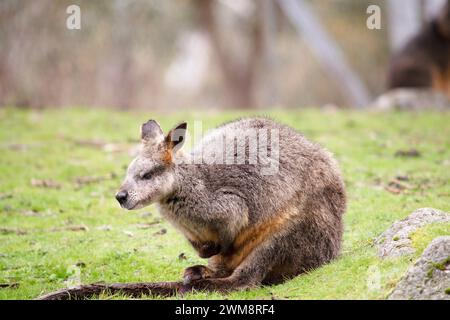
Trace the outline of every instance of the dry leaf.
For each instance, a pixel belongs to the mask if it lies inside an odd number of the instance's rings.
[[[154,235],[163,235],[167,233],[167,230],[164,228],[160,230],[159,231],[154,233]]]
[[[160,220],[156,220],[148,223],[144,223],[136,224],[136,227],[139,229],[148,229],[155,225],[160,223]]]

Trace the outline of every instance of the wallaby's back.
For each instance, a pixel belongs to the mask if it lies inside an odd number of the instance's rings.
[[[203,156],[214,154],[223,154],[223,137],[244,133],[246,129],[264,131],[272,129],[274,134],[278,132],[279,154],[278,172],[271,174],[262,174],[261,167],[266,167],[266,163],[227,165],[227,160],[236,162],[236,150],[243,150],[243,145],[239,146],[232,152],[225,152],[223,165],[203,165],[202,169],[205,179],[211,189],[217,189],[226,186],[238,189],[246,198],[251,207],[249,211],[252,220],[256,221],[275,214],[279,210],[286,206],[286,202],[296,199],[304,205],[303,201],[307,199],[309,194],[320,192],[327,188],[343,191],[343,184],[337,164],[329,152],[318,145],[309,141],[302,135],[290,127],[279,124],[267,118],[246,118],[220,126],[203,139],[200,144],[192,151],[193,155],[203,152]],[[271,148],[271,139],[269,135],[267,146]],[[247,141],[247,160],[249,146]],[[239,143],[246,143],[244,139]]]

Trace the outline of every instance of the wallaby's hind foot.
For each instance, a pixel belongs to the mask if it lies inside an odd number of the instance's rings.
[[[269,273],[280,258],[278,244],[271,245],[273,239],[268,238],[265,242],[248,253],[230,275],[226,276],[224,272],[220,278],[216,276],[220,276],[220,272],[216,272],[215,277],[206,277],[184,284],[180,290],[181,294],[194,290],[203,291],[207,291],[230,292],[230,291],[247,289],[259,286]],[[220,261],[221,258],[224,262],[232,262],[242,256],[243,252],[238,250],[233,257],[225,257],[217,256],[214,262]],[[223,270],[227,269],[226,266]]]

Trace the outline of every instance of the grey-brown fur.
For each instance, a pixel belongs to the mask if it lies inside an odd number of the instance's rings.
[[[137,208],[156,202],[162,215],[185,235],[202,257],[209,258],[208,266],[196,266],[186,269],[184,275],[185,289],[231,290],[269,283],[277,283],[328,262],[337,256],[340,250],[342,233],[342,217],[346,205],[344,185],[337,165],[331,154],[316,144],[310,142],[293,129],[264,118],[248,118],[229,123],[216,129],[204,138],[202,143],[189,154],[173,150],[180,149],[187,126],[183,124],[172,130],[165,138],[156,122],[150,121],[142,126],[142,152],[129,166],[126,178],[120,190],[122,206],[128,209]],[[192,164],[192,158],[202,150],[204,155],[222,150],[218,139],[237,130],[250,128],[271,129],[279,131],[279,164],[278,173],[271,175],[261,174],[261,164]],[[155,168],[160,168],[143,180],[141,176]],[[236,153],[231,152],[226,157],[235,157]]]

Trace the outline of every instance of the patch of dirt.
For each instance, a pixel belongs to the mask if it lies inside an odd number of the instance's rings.
[[[8,144],[4,144],[0,147],[14,151],[23,152],[24,152],[28,151],[30,148],[35,147],[38,145],[36,144],[31,144],[14,143],[10,143]]]
[[[0,193],[0,200],[8,199],[13,198],[13,194],[11,193]]]
[[[75,183],[77,188],[82,188],[83,186],[95,183],[103,182],[103,181],[115,179],[118,176],[113,172],[109,174],[104,176],[87,176],[79,177],[75,178]]]
[[[89,231],[89,228],[85,225],[69,225],[71,226],[57,227],[50,229],[51,232],[71,231],[77,232],[80,231]]]
[[[22,213],[24,216],[31,217],[47,217],[56,215],[56,213],[50,210],[46,210],[45,212],[38,211],[33,209],[31,210],[26,210],[22,211]]]
[[[38,211],[32,210],[27,210],[23,212],[23,215],[26,216],[42,216]]]
[[[395,156],[398,157],[410,157],[414,158],[421,157],[421,153],[416,149],[411,149],[407,150],[400,150],[396,151]]]
[[[28,232],[22,229],[16,228],[9,228],[4,227],[0,228],[0,234],[5,235],[13,234],[20,235],[24,235],[28,233]]]
[[[50,179],[43,180],[39,179],[33,179],[35,178],[31,179],[31,184],[33,187],[48,188],[55,189],[59,189],[61,188],[61,184],[60,183]]]
[[[104,152],[111,153],[121,153],[125,152],[134,157],[138,154],[140,146],[135,144],[131,145],[128,143],[110,143],[100,140],[84,140],[74,139],[67,137],[61,136],[60,139],[68,140],[77,145],[82,146],[93,148]]]

